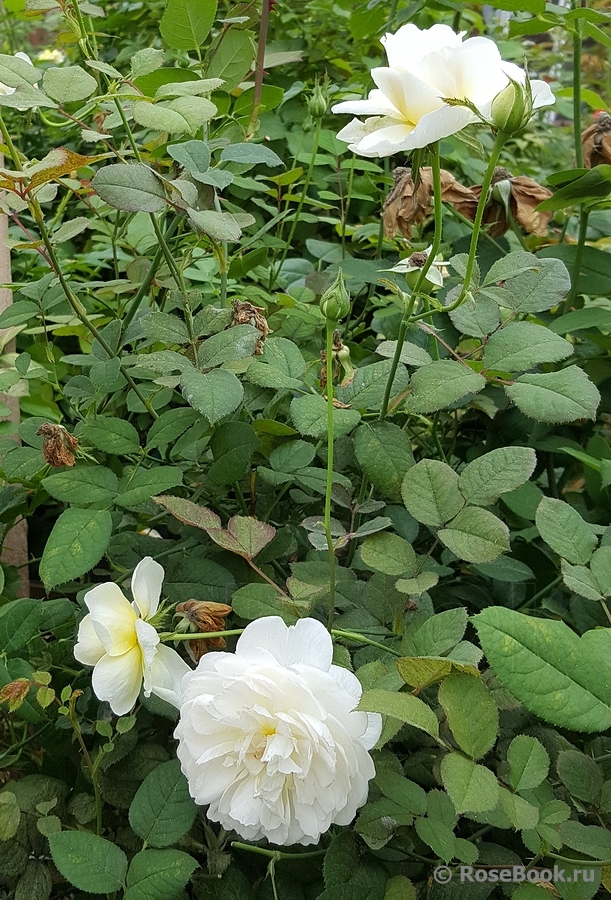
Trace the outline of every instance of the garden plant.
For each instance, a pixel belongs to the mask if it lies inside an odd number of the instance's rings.
[[[611,893],[611,17],[603,2],[400,0],[0,0],[0,900],[415,900],[586,899]]]

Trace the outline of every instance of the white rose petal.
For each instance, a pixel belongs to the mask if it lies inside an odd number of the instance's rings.
[[[98,585],[86,594],[84,600],[89,612],[80,623],[74,654],[77,661],[93,666],[92,687],[99,700],[108,701],[115,715],[123,715],[130,711],[137,699],[144,682],[145,695],[155,694],[179,708],[181,700],[181,683],[184,676],[192,671],[183,659],[172,649],[161,644],[156,629],[146,620],[154,615],[158,608],[164,572],[162,567],[151,558],[146,556],[137,566],[132,578],[133,605],[117,585],[111,582]]]
[[[484,117],[488,115],[494,97],[508,85],[510,78],[522,84],[527,80],[524,70],[512,63],[504,62],[495,43],[488,38],[476,37],[463,40],[465,32],[458,34],[446,25],[436,25],[422,31],[412,24],[407,24],[394,33],[381,38],[388,57],[388,67],[374,68],[371,73],[376,86],[366,100],[351,100],[338,103],[331,109],[335,113],[348,113],[372,117],[362,122],[356,118],[338,133],[338,138],[347,142],[350,150],[365,157],[383,157],[424,147],[461,130],[469,124],[478,121],[478,117],[470,108],[449,106],[445,99],[465,100],[473,104]],[[532,81],[533,109],[552,104],[555,98],[546,82]]]
[[[217,651],[203,656],[194,672],[183,680],[183,703],[175,735],[179,741],[178,754],[193,797],[199,805],[209,805],[207,817],[248,840],[267,839],[276,845],[314,844],[332,824],[349,824],[367,797],[369,781],[376,774],[369,752],[381,734],[381,716],[355,711],[363,689],[350,671],[332,665],[332,638],[321,623],[310,618],[289,627],[278,617],[264,617],[250,624],[239,639],[235,654]]]

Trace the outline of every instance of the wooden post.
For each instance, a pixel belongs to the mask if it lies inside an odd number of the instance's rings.
[[[21,519],[15,525],[5,536],[0,561],[7,565],[15,566],[19,569],[20,581],[18,593],[19,597],[29,597],[30,590],[28,564],[27,523],[26,519]],[[0,211],[0,283],[8,283],[12,282],[10,250],[7,243],[8,235],[8,217]],[[19,398],[0,395],[1,399],[10,407],[10,414],[0,420],[13,422],[18,424],[20,420]],[[12,302],[12,290],[7,288],[0,288],[0,312],[4,311]],[[13,352],[15,348],[14,341],[5,347],[5,352]],[[0,153],[0,166],[4,166],[4,159]],[[15,438],[19,443],[19,438],[15,434]]]

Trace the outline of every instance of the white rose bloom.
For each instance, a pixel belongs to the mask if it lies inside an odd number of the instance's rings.
[[[14,93],[16,89],[14,87],[10,87],[0,81],[0,96],[6,96]],[[33,64],[29,56],[23,52],[19,51],[13,55],[18,58],[23,60],[33,66]]]
[[[178,755],[196,803],[208,806],[207,817],[252,842],[265,838],[276,845],[315,844],[331,824],[348,825],[359,807],[367,801],[368,781],[376,774],[369,752],[382,732],[380,715],[354,711],[363,692],[357,677],[348,670],[332,664],[333,644],[326,627],[314,619],[303,619],[288,628],[280,617],[263,617],[249,624],[238,641],[235,654],[215,651],[202,657],[196,670],[183,682],[183,702],[175,735],[179,740]]]
[[[181,701],[181,681],[184,675],[192,671],[176,651],[160,643],[157,631],[147,620],[154,616],[158,608],[164,574],[162,566],[150,557],[145,557],[134,570],[131,585],[134,602],[130,604],[117,584],[111,582],[98,585],[85,595],[84,600],[89,612],[80,623],[74,654],[78,661],[94,667],[92,681],[94,693],[101,700],[108,701],[115,715],[123,715],[130,711],[137,699],[143,683],[146,697],[153,693],[177,707]]]
[[[352,100],[339,103],[332,107],[332,112],[371,116],[363,122],[355,118],[338,133],[338,138],[349,143],[349,150],[366,157],[383,157],[424,147],[461,130],[469,124],[479,120],[469,108],[448,106],[444,98],[471,101],[484,116],[489,116],[493,98],[509,84],[510,79],[524,85],[526,78],[524,70],[514,64],[502,61],[497,45],[491,40],[480,36],[462,41],[466,32],[456,33],[447,25],[437,24],[423,31],[412,24],[405,24],[394,34],[387,34],[382,40],[388,59],[388,67],[374,68],[371,73],[378,90],[372,90],[367,100]],[[554,96],[545,81],[531,81],[534,109],[554,103]]]

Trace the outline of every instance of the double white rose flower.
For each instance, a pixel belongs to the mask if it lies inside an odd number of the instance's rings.
[[[181,679],[192,670],[177,652],[161,643],[157,631],[149,621],[157,614],[164,575],[163,567],[150,557],[145,557],[137,566],[130,581],[134,601],[130,604],[117,584],[110,582],[98,585],[85,595],[84,600],[89,612],[80,623],[74,654],[77,660],[93,667],[92,686],[98,699],[108,701],[114,714],[121,715],[128,713],[135,704],[143,684],[146,697],[153,693],[177,707],[181,704]]]
[[[175,736],[179,740],[178,755],[192,796],[198,805],[208,805],[207,817],[250,841],[265,838],[277,845],[316,843],[332,824],[348,825],[367,798],[369,781],[376,774],[369,751],[381,735],[381,715],[355,711],[363,690],[354,673],[332,664],[333,646],[330,634],[319,621],[305,618],[289,628],[280,617],[264,617],[249,624],[237,642],[236,652],[208,652],[193,672],[175,651],[161,644],[156,630],[149,622],[158,608],[164,569],[148,556],[139,563],[132,577],[132,605],[115,583],[103,583],[84,595],[88,612],[80,625],[74,653],[78,661],[94,666],[92,684],[97,698],[107,701],[118,716],[131,710],[144,683],[145,693],[154,693],[181,709]]]
[[[363,123],[355,118],[338,133],[338,139],[348,142],[350,150],[365,157],[383,157],[424,147],[461,130],[469,124],[479,121],[479,117],[468,107],[447,105],[446,99],[467,101],[475,107],[483,118],[489,118],[493,99],[512,82],[525,86],[527,77],[525,71],[514,64],[503,61],[497,46],[492,40],[482,37],[463,39],[466,32],[456,33],[449,26],[437,24],[423,31],[412,24],[406,24],[394,34],[387,34],[382,39],[388,59],[388,67],[373,68],[371,75],[378,88],[370,93],[367,100],[352,100],[339,103],[332,108],[333,113],[349,113],[368,116]],[[555,98],[546,82],[535,80],[531,82],[533,110],[552,104]]]

